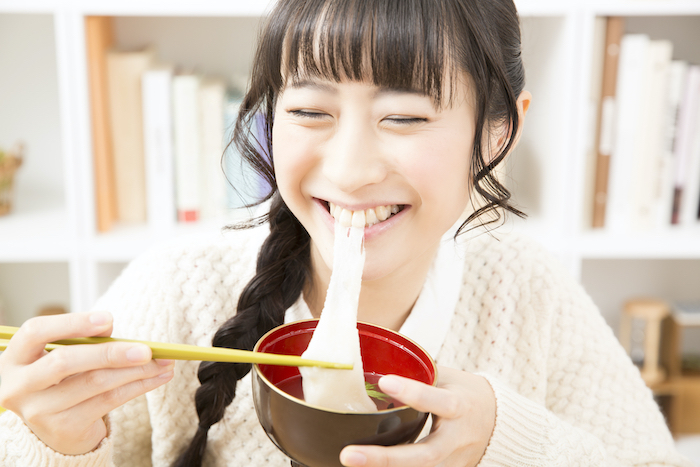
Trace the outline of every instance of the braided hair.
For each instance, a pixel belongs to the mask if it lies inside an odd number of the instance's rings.
[[[243,99],[231,143],[241,156],[267,183],[270,189],[260,202],[272,200],[267,214],[235,228],[249,227],[270,221],[270,232],[258,255],[256,273],[240,295],[236,314],[219,328],[213,339],[214,346],[252,350],[257,340],[269,330],[283,323],[285,312],[299,297],[311,276],[309,235],[279,195],[275,180],[272,145],[272,130],[276,98],[289,80],[317,76],[334,81],[349,80],[364,81],[380,86],[418,90],[431,97],[438,106],[450,102],[455,86],[461,85],[460,74],[467,73],[474,91],[475,111],[475,140],[470,157],[472,169],[471,185],[479,206],[458,230],[457,235],[469,223],[490,212],[496,215],[487,224],[499,220],[501,210],[524,216],[509,202],[510,194],[494,174],[494,169],[510,151],[519,127],[517,97],[524,89],[524,71],[520,50],[520,30],[517,12],[512,0],[278,0],[259,38],[249,89]],[[194,397],[200,424],[191,442],[174,463],[173,467],[199,467],[202,463],[210,427],[222,419],[227,407],[235,397],[237,382],[251,370],[251,364],[202,362],[197,373],[201,384]],[[494,128],[504,138],[494,156],[490,148],[483,150],[482,143]],[[251,130],[256,114],[264,117],[264,134],[256,136]]]

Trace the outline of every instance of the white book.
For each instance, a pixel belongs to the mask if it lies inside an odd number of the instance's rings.
[[[222,218],[225,213],[226,205],[226,182],[222,168],[222,156],[224,145],[224,117],[225,85],[223,81],[217,80],[203,80],[200,86],[199,95],[200,105],[201,153],[202,195],[201,218],[206,219]]]
[[[680,224],[687,227],[698,225],[698,215],[700,200],[700,80],[696,81],[698,95],[695,116],[696,120],[689,151],[687,155],[687,171],[685,177],[685,183],[681,200],[679,216],[680,216]]]
[[[616,87],[617,111],[615,118],[615,133],[610,165],[610,173],[605,225],[611,232],[621,232],[630,230],[630,205],[632,181],[632,168],[637,162],[637,156],[640,152],[639,139],[640,116],[642,111],[643,91],[646,87],[646,79],[647,59],[650,40],[646,34],[626,34],[621,41],[618,74],[618,79]]]
[[[675,164],[674,147],[676,143],[678,116],[685,84],[687,78],[689,65],[687,61],[675,60],[671,63],[669,75],[668,96],[666,114],[666,131],[664,139],[664,154],[659,176],[659,191],[658,206],[656,212],[657,217],[655,223],[660,228],[668,228],[671,223],[674,193],[674,170]]]
[[[173,77],[173,122],[175,159],[176,203],[179,222],[194,222],[199,219],[201,207],[201,164],[200,157],[201,143],[199,123],[199,96],[200,78],[193,74],[178,74]]]
[[[693,65],[689,67],[679,110],[676,143],[674,149],[674,188],[675,192],[673,218],[674,224],[682,224],[684,214],[688,208],[684,206],[689,202],[691,186],[693,182],[690,178],[691,166],[693,162],[693,152],[697,144],[698,121],[700,117],[700,66]]]
[[[661,173],[664,163],[664,143],[666,110],[668,106],[668,79],[673,50],[673,42],[665,40],[654,40],[649,43],[644,83],[641,96],[648,96],[642,100],[637,138],[638,152],[630,168],[632,178],[630,190],[630,217],[632,230],[647,231],[656,226],[656,211],[660,197]]]
[[[176,221],[174,174],[174,159],[172,117],[172,84],[173,72],[172,68],[164,66],[147,70],[142,77],[144,130],[144,142],[146,169],[147,203],[148,224],[155,235],[161,235],[170,231],[174,228]]]

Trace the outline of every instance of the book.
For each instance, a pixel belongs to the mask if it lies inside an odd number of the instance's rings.
[[[201,205],[201,148],[199,100],[200,77],[192,73],[183,73],[174,75],[172,83],[173,125],[174,137],[176,204],[178,221],[186,223],[195,222],[200,218]]]
[[[112,18],[101,16],[86,16],[85,21],[85,27],[87,58],[92,140],[96,219],[96,227],[98,232],[105,232],[110,230],[117,219],[117,206],[111,129],[109,109],[109,96],[107,80],[107,53],[113,46],[114,40]]]
[[[679,107],[676,140],[674,147],[674,191],[671,223],[677,225],[681,223],[681,215],[684,198],[689,197],[685,190],[689,172],[698,123],[700,107],[700,65],[691,65],[688,70]]]
[[[595,180],[593,192],[592,228],[601,228],[605,226],[609,179],[610,159],[612,151],[615,120],[615,98],[618,75],[620,45],[624,34],[625,22],[624,18],[618,17],[611,17],[607,19],[604,49],[604,57],[602,77],[601,100],[598,111],[597,152],[595,167]]]
[[[199,91],[200,110],[201,164],[202,181],[201,218],[206,219],[220,218],[224,216],[226,205],[226,182],[222,168],[222,157],[224,146],[224,108],[226,89],[224,81],[213,79],[203,79]]]
[[[173,68],[168,66],[157,66],[145,71],[142,77],[143,111],[143,128],[147,194],[147,212],[149,228],[156,235],[161,235],[173,230],[176,223],[174,168],[173,131],[172,126],[172,88]]]
[[[698,216],[700,196],[700,79],[695,84],[697,85],[698,99],[696,102],[695,117],[695,125],[690,127],[693,129],[689,150],[686,156],[686,171],[684,184],[679,209],[679,224],[683,226],[693,226],[698,225]]]
[[[633,164],[628,168],[631,179],[630,194],[630,230],[647,231],[660,227],[656,222],[661,200],[662,179],[666,176],[664,172],[667,168],[664,150],[664,141],[668,102],[668,79],[673,51],[673,43],[667,40],[651,40],[649,44],[646,64],[643,76],[643,87],[641,95],[647,97],[642,100],[638,120],[636,141],[637,151]]]
[[[658,189],[659,193],[657,217],[655,223],[663,228],[671,225],[674,193],[674,166],[675,162],[674,151],[677,139],[677,125],[680,106],[688,71],[689,65],[687,61],[679,60],[673,60],[670,66],[668,81],[667,102],[664,144],[664,155],[661,161],[663,165],[660,169]]]
[[[147,219],[145,167],[143,132],[142,91],[141,76],[153,63],[153,52],[149,49],[135,51],[110,51],[107,55],[108,84],[114,161],[114,170],[117,199],[117,211],[119,221],[129,223],[145,223]]]
[[[624,232],[630,230],[630,207],[632,187],[631,168],[638,163],[637,156],[642,150],[638,136],[642,106],[642,95],[647,86],[647,78],[646,72],[650,40],[649,36],[642,34],[625,34],[621,40],[617,80],[615,93],[616,99],[615,126],[614,141],[610,158],[608,197],[606,209],[605,224],[606,228],[613,232]]]
[[[602,101],[603,70],[605,61],[605,46],[608,17],[596,17],[594,24],[591,69],[591,77],[588,100],[588,110],[586,157],[584,187],[584,200],[583,219],[584,225],[592,225],[595,197],[595,184],[600,128],[598,124],[599,112]]]

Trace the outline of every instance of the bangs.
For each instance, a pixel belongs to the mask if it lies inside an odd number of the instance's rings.
[[[294,82],[310,78],[320,78],[338,82],[346,80],[367,82],[379,87],[410,90],[430,96],[438,107],[443,104],[445,92],[452,97],[455,78],[454,57],[448,56],[450,48],[445,45],[454,41],[448,35],[449,16],[445,10],[442,2],[433,0],[312,0],[303,3],[301,8],[290,14],[283,43],[283,82]]]

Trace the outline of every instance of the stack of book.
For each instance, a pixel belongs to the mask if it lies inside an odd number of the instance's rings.
[[[227,148],[226,159],[222,159],[240,104],[240,93],[229,90],[223,81],[159,63],[154,50],[121,51],[114,47],[111,17],[86,17],[86,25],[92,122],[93,152],[96,187],[97,230],[101,232],[109,231],[118,223],[147,224],[157,231],[168,231],[178,222],[195,222],[201,219],[223,218],[227,210],[254,201],[261,189],[238,191],[232,186],[257,177],[251,172],[246,172],[241,159],[231,147]],[[240,193],[248,193],[241,200]]]
[[[593,78],[597,90],[593,96],[598,102],[598,115],[595,150],[595,178],[592,196],[592,228],[604,228],[612,232],[649,231],[675,226],[700,226],[700,66],[683,60],[673,60],[673,43],[666,40],[653,40],[645,34],[626,34],[624,17],[599,18],[596,27],[597,44],[593,68],[600,71]]]

